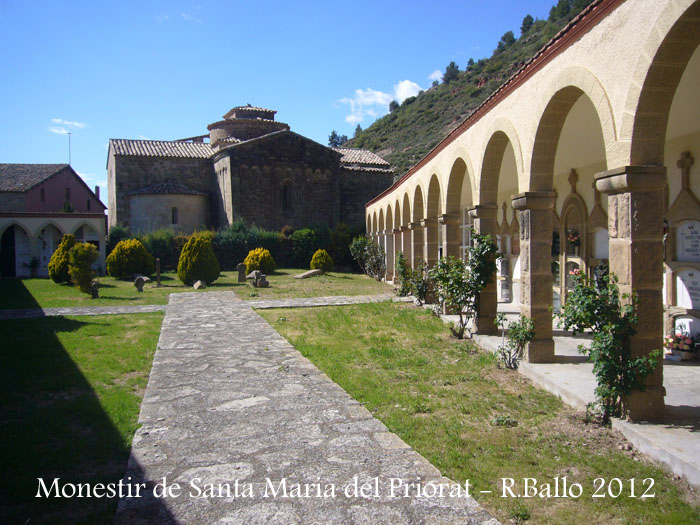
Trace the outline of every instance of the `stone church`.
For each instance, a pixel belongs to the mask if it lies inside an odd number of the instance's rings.
[[[274,120],[276,111],[248,105],[232,108],[222,119],[208,126],[209,134],[171,141],[110,139],[107,164],[109,192],[109,225],[123,225],[135,232],[144,232],[166,227],[186,233],[199,229],[225,227],[239,218],[268,230],[278,230],[287,224],[295,228],[317,224],[334,225],[341,221],[351,225],[364,225],[364,204],[388,187],[393,179],[393,171],[385,160],[366,150],[327,147],[291,131],[289,125]]]

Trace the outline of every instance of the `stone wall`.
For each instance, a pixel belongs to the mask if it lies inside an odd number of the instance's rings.
[[[165,194],[161,195],[130,195],[131,223],[131,232],[146,232],[164,228],[170,228],[177,232],[189,234],[199,229],[204,229],[207,225],[209,199],[202,195],[186,195]],[[173,217],[173,209],[177,210]]]
[[[109,221],[110,227],[116,224],[130,227],[132,222],[129,198],[129,192],[160,182],[175,181],[192,189],[209,194],[213,192],[214,173],[212,163],[207,159],[171,158],[135,156],[111,156],[108,164],[109,204]],[[217,206],[212,206],[206,220],[207,226],[217,223],[218,216]]]
[[[25,199],[24,194],[17,192],[0,192],[0,212],[21,212],[25,211],[24,207],[25,205]]]
[[[368,201],[391,185],[393,178],[393,172],[354,170],[347,168],[342,168],[340,176],[340,220],[351,226],[365,227],[365,215],[364,206]]]

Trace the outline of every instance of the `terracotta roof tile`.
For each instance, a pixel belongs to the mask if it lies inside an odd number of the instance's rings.
[[[9,192],[24,192],[48,178],[59,171],[69,166],[68,164],[0,164],[0,191]]]
[[[145,140],[115,139],[110,139],[110,145],[113,149],[115,155],[138,156],[152,156],[192,158],[208,158],[212,155],[213,151],[209,143],[188,142]]]
[[[129,195],[152,195],[167,194],[190,195],[208,195],[204,192],[198,191],[182,184],[170,181],[167,181],[143,187],[133,191],[129,192]]]
[[[341,163],[346,164],[368,164],[376,166],[390,167],[389,163],[369,150],[349,148],[332,148],[333,150],[342,154]]]

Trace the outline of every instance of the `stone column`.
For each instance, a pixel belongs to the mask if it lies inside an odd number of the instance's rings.
[[[627,166],[596,174],[596,188],[601,192],[608,194],[609,263],[611,274],[617,275],[620,294],[635,293],[639,299],[637,333],[631,339],[631,358],[648,355],[655,349],[662,350],[663,322],[662,279],[663,271],[663,199],[666,180],[666,168],[662,166]],[[645,391],[633,393],[623,404],[632,420],[648,420],[662,417],[664,409],[663,364],[660,355],[654,374],[647,378]]]
[[[431,269],[436,263],[438,258],[438,221],[435,217],[430,219],[423,219],[421,222],[424,232],[424,244],[423,259]]]
[[[411,238],[410,242],[411,250],[410,256],[406,254],[407,258],[411,261],[411,267],[415,269],[423,260],[423,229],[420,222],[414,222],[409,224],[410,234]]]
[[[402,243],[402,236],[400,228],[396,228],[392,230],[394,247],[394,252],[395,254],[394,261],[396,261],[396,254],[399,252],[403,252]]]
[[[444,214],[439,217],[439,222],[443,230],[443,257],[453,256],[459,258],[461,241],[460,236],[460,214]]]
[[[555,197],[553,192],[526,192],[514,196],[512,202],[514,208],[520,212],[519,222],[520,228],[521,314],[533,320],[536,337],[527,345],[526,358],[529,363],[553,362],[554,358],[554,343],[552,337],[552,316],[551,312],[552,300],[551,247]]]
[[[497,290],[496,275],[492,279],[483,290],[480,296],[478,309],[474,322],[474,333],[488,335],[496,334],[498,330],[494,322],[497,311]],[[469,209],[469,215],[473,218],[474,230],[478,233],[483,235],[490,234],[495,242],[498,231],[497,214],[497,208],[496,204],[482,204]]]
[[[412,266],[412,262],[411,237],[411,233],[410,229],[408,225],[404,226],[401,226],[400,230],[401,232],[401,242],[402,252],[406,259],[407,266]]]
[[[393,282],[394,278],[395,265],[394,250],[394,236],[392,230],[384,230],[384,235],[385,255],[386,267],[385,280]]]

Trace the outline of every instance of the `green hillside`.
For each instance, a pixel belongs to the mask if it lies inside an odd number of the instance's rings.
[[[343,146],[369,149],[390,162],[399,176],[403,174],[423,157],[442,139],[463,121],[486,99],[581,11],[596,0],[561,0],[552,8],[548,20],[533,20],[530,15],[524,16],[522,28],[504,34],[490,58],[470,60],[464,71],[452,62],[447,67],[443,81],[427,90],[407,99],[398,107],[392,102],[393,111],[373,123],[369,128],[360,132]]]

